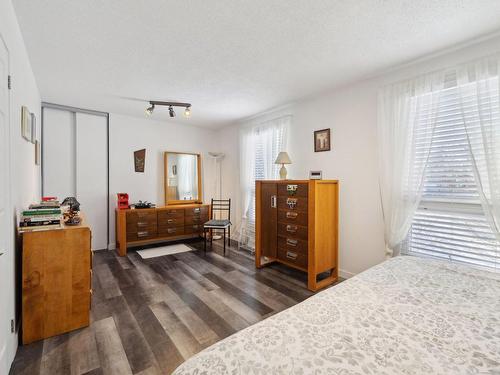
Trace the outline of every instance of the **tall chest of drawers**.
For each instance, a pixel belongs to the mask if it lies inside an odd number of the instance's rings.
[[[188,238],[197,237],[203,233],[203,224],[209,219],[209,205],[201,204],[188,204],[184,205],[171,205],[162,207],[146,209],[116,209],[116,228],[117,248],[121,256],[127,255],[127,247]]]
[[[314,291],[318,290],[338,280],[338,180],[263,180],[256,182],[256,266],[260,268],[275,261],[308,273],[308,288]]]

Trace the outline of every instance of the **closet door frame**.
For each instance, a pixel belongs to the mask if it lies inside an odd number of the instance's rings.
[[[106,117],[106,181],[107,188],[106,195],[106,207],[107,211],[106,220],[106,230],[107,234],[106,238],[106,249],[109,249],[110,228],[109,227],[110,223],[109,212],[110,207],[109,196],[109,146],[109,113],[105,112],[91,110],[68,106],[45,102],[42,102],[41,109],[41,148],[40,152],[41,152],[40,158],[43,162],[44,146],[45,143],[43,139],[44,129],[44,108],[67,111],[75,113],[83,113],[98,116]],[[42,161],[41,164],[41,196],[44,197],[44,166]]]

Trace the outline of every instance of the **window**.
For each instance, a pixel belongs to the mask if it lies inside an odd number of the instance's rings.
[[[256,126],[246,128],[242,131],[240,141],[241,154],[240,177],[242,201],[242,219],[239,230],[239,241],[240,245],[253,250],[255,247],[255,181],[265,179],[275,179],[279,177],[279,165],[274,164],[275,159],[280,151],[284,151],[286,147],[286,138],[287,130],[291,120],[291,116],[285,116],[261,124]]]
[[[475,173],[486,168],[484,153],[472,151],[476,144],[484,141],[480,125],[486,123],[497,132],[500,131],[499,88],[498,77],[491,78],[480,84],[488,89],[477,90],[478,82],[460,85],[450,84],[438,93],[432,93],[426,95],[439,95],[437,109],[425,105],[425,100],[415,98],[411,104],[410,121],[415,121],[413,140],[413,150],[416,154],[416,163],[426,163],[424,175],[422,199],[413,220],[407,239],[403,245],[403,253],[430,256],[500,270],[500,246],[481,204],[480,194],[489,195],[488,184],[484,181],[480,190]],[[421,146],[431,131],[430,154],[425,153]]]

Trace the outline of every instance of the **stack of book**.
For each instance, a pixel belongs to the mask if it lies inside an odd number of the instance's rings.
[[[21,217],[20,226],[25,230],[31,230],[54,229],[61,228],[62,214],[59,202],[55,200],[50,201],[45,201],[38,204],[34,204],[30,205],[29,209],[23,211]]]

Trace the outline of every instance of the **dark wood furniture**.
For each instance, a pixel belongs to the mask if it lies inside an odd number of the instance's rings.
[[[127,252],[127,247],[150,244],[154,243],[198,237],[202,235],[203,231],[203,224],[208,220],[209,216],[210,206],[206,204],[196,204],[188,204],[170,205],[162,207],[146,209],[116,209],[116,230],[117,248],[120,255],[125,256]]]
[[[210,233],[211,246],[213,243],[213,230],[223,230],[223,251],[224,257],[226,252],[226,228],[228,231],[228,247],[230,244],[231,210],[231,199],[213,199],[212,197],[210,206],[211,216],[210,220],[205,223],[203,227],[204,245],[204,250],[206,253],[207,247],[207,232],[211,232]],[[215,212],[220,212],[226,218],[215,218],[214,215]]]
[[[257,269],[271,262],[279,262],[308,273],[308,288],[313,291],[318,290],[337,281],[338,275],[338,181],[332,180],[266,180],[256,182],[256,246],[255,259]],[[325,277],[318,280],[318,275],[326,273]]]
[[[22,284],[21,288],[22,312],[22,343],[25,344],[78,329],[89,325],[91,294],[91,269],[92,263],[91,240],[91,229],[83,223],[78,226],[65,226],[61,229],[55,229],[39,231],[27,231],[19,230],[22,247]]]

